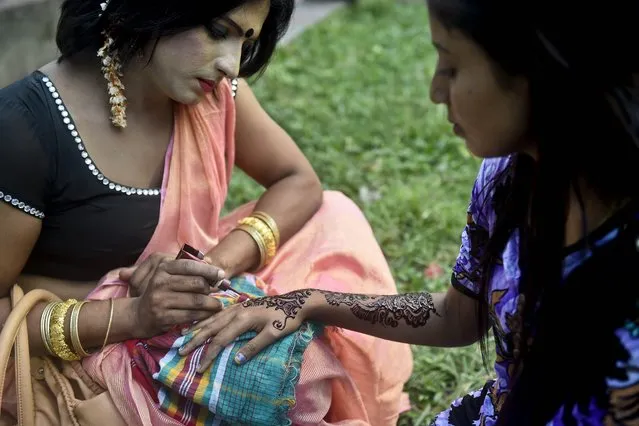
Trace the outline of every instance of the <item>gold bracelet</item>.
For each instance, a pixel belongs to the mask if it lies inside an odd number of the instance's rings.
[[[277,247],[276,240],[274,234],[270,228],[261,220],[254,217],[250,217],[246,219],[250,226],[256,229],[264,239],[266,251],[266,259],[265,264],[270,263],[275,256],[277,251]]]
[[[240,220],[238,224],[248,226],[258,232],[264,244],[266,257],[263,262],[263,266],[267,264],[275,257],[276,251],[276,247],[275,238],[273,233],[269,227],[261,220],[254,217],[247,217]]]
[[[52,352],[58,357],[67,361],[75,361],[80,359],[77,353],[73,352],[66,343],[65,332],[65,322],[66,314],[70,307],[78,301],[74,299],[71,299],[57,304],[53,307],[52,318],[52,323],[50,326]]]
[[[266,251],[262,237],[257,230],[247,225],[240,225],[235,229],[243,231],[250,235],[258,247],[260,255],[260,261],[258,265],[254,270],[259,270],[264,266],[266,258]]]
[[[255,270],[259,270],[265,265],[266,257],[266,249],[264,240],[261,234],[254,228],[250,226],[246,225],[240,225],[237,229],[241,230],[247,233],[252,237],[258,248],[260,255],[260,260]]]
[[[87,303],[85,300],[74,305],[71,313],[70,322],[70,327],[71,341],[73,349],[79,356],[79,357],[84,358],[90,356],[91,354],[86,352],[82,346],[80,339],[79,334],[78,324],[80,311],[85,303]]]
[[[280,234],[279,229],[276,222],[271,216],[264,212],[260,211],[255,211],[250,215],[263,221],[270,229],[273,234],[275,241],[276,248],[278,248],[280,244]]]
[[[54,355],[51,344],[50,332],[49,331],[51,315],[53,308],[57,302],[52,302],[47,304],[42,313],[40,323],[40,330],[42,342],[45,349],[49,355]]]
[[[112,324],[113,317],[114,311],[114,300],[112,297],[110,300],[110,310],[109,319],[106,332],[104,341],[101,350],[102,350],[106,347]]]

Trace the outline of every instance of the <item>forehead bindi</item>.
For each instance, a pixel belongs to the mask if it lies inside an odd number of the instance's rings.
[[[224,20],[235,30],[237,34],[247,38],[257,38],[261,30],[263,24],[268,14],[270,6],[270,1],[256,1],[248,3],[237,9],[222,18]]]
[[[252,28],[244,29],[241,25],[231,18],[229,17],[224,16],[220,18],[220,19],[228,24],[237,34],[242,36],[246,38],[250,38],[255,34],[255,30]]]

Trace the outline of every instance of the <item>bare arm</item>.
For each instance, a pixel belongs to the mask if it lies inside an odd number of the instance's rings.
[[[282,244],[299,230],[320,207],[322,200],[322,188],[318,178],[310,164],[291,138],[263,109],[246,82],[240,80],[236,104],[237,111],[236,134],[236,165],[257,182],[267,189],[257,202],[256,209],[271,215],[279,227]],[[259,260],[259,252],[255,243],[245,232],[232,232],[207,255],[214,264],[224,269],[229,277],[246,271],[257,265]]]
[[[356,331],[385,339],[420,345],[447,347],[465,346],[476,342],[479,338],[476,314],[477,301],[450,287],[446,293],[431,293],[424,292],[382,296],[370,295],[360,295],[313,290],[303,309],[305,319]]]
[[[4,323],[11,310],[10,300],[8,296],[11,286],[18,281],[21,272],[38,238],[41,228],[41,220],[4,203],[0,203],[0,233],[3,237],[0,241],[0,323]],[[81,339],[87,348],[98,347],[102,345],[106,332],[110,307],[107,302],[96,302],[85,306],[81,312],[79,320],[79,331]],[[114,315],[111,334],[111,341],[118,341],[132,337],[131,317],[132,313],[131,307],[132,299],[127,300],[121,299],[114,304]],[[29,338],[31,350],[33,355],[45,354],[40,335],[40,318],[45,304],[40,304],[34,308],[28,317]],[[46,279],[37,279],[32,277],[26,281],[25,292],[32,288],[47,288]],[[66,296],[82,297],[82,294],[67,294]],[[70,290],[73,285],[68,283],[63,287]]]
[[[114,299],[112,321],[108,342],[119,342],[133,338],[150,337],[158,334],[176,324],[184,324],[206,318],[221,308],[219,302],[209,296],[211,284],[217,281],[218,270],[210,265],[187,260],[154,262],[156,258],[152,258],[140,266],[141,270],[147,267],[150,278],[144,294],[136,298]],[[0,288],[0,324],[4,324],[11,310],[9,291],[18,278],[38,238],[41,228],[40,220],[0,201]],[[83,305],[78,321],[79,337],[85,349],[98,348],[102,346],[106,333],[110,315],[110,301],[95,301]],[[31,355],[46,354],[40,334],[40,321],[45,304],[40,304],[33,309],[27,317]],[[31,277],[25,289],[38,288],[63,290],[66,294],[58,296],[82,299],[87,289],[84,285],[74,292],[72,283],[56,282],[54,288],[49,288],[50,280]],[[69,337],[69,313],[67,313],[65,335]],[[156,265],[149,270],[148,265]]]
[[[25,293],[34,289],[47,289],[62,299],[68,299],[73,298],[79,300],[85,299],[96,286],[98,282],[83,282],[75,281],[71,282],[42,276],[21,274],[17,281]]]
[[[246,331],[253,330],[259,334],[240,349],[236,362],[242,363],[251,358],[264,348],[299,328],[303,321],[316,321],[331,326],[335,326],[390,340],[412,344],[445,347],[468,346],[480,338],[476,316],[477,302],[452,287],[445,293],[430,294],[425,292],[396,295],[362,295],[330,292],[313,289],[302,289],[278,296],[251,299],[227,309],[191,327],[200,331],[181,349],[181,354],[188,354],[209,338],[213,338],[200,364],[199,371],[206,369],[216,357],[220,350]]]

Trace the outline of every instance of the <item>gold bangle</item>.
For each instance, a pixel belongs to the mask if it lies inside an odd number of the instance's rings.
[[[47,304],[42,313],[40,323],[40,330],[42,342],[45,349],[49,355],[54,355],[51,344],[50,334],[49,329],[52,310],[56,303],[57,302],[52,302]]]
[[[104,341],[101,350],[102,350],[106,347],[112,324],[113,317],[114,311],[114,300],[112,297],[110,300],[110,310],[109,319],[106,332]]]
[[[276,222],[271,216],[264,212],[260,211],[255,211],[250,215],[263,221],[270,229],[273,234],[275,241],[276,248],[279,248],[280,242],[280,234],[279,229]]]
[[[238,224],[248,226],[258,232],[264,244],[266,256],[263,263],[265,265],[269,263],[275,256],[277,250],[276,245],[275,238],[270,228],[261,220],[254,217],[247,217],[240,220]]]
[[[264,264],[266,256],[266,251],[262,237],[255,229],[247,225],[240,225],[235,229],[243,231],[250,235],[258,247],[260,255],[260,261],[258,265],[254,270],[258,270],[262,268]]]
[[[53,310],[53,309],[57,304],[62,302],[53,302],[46,318],[45,328],[46,336],[46,340],[49,347],[51,351],[51,355],[55,357],[55,354],[53,350],[53,347],[51,337],[51,321]]]
[[[91,354],[85,351],[80,341],[78,325],[80,311],[85,303],[87,303],[86,300],[75,304],[71,313],[70,322],[70,327],[71,341],[73,349],[79,356],[79,357],[84,358],[90,356]]]
[[[74,299],[71,299],[57,304],[53,307],[52,318],[52,323],[50,326],[52,352],[58,357],[67,361],[75,361],[81,359],[78,355],[70,349],[66,342],[65,333],[65,322],[66,314],[70,307],[78,301]]]
[[[259,270],[264,266],[266,259],[266,249],[264,240],[259,232],[254,228],[250,226],[246,225],[240,225],[237,229],[241,230],[247,233],[252,237],[258,248],[260,255],[260,260],[255,270]]]

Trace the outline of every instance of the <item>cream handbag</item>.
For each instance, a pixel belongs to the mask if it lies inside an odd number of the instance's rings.
[[[29,350],[26,317],[36,304],[43,302],[59,301],[58,297],[49,291],[37,289],[24,294],[23,290],[16,284],[11,289],[12,310],[0,333],[0,408],[3,407],[3,393],[12,350],[13,349],[16,395],[16,417],[5,411],[0,411],[0,425],[48,426],[65,425],[84,426],[109,424],[126,426],[109,393],[96,384],[85,372],[79,361],[69,362],[49,357],[30,357]]]

